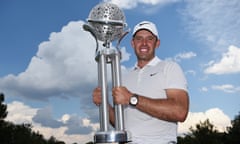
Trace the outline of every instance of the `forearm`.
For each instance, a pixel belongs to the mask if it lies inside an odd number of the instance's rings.
[[[139,96],[139,101],[136,107],[139,110],[150,115],[159,119],[169,121],[176,122],[180,121],[181,122],[185,120],[188,112],[188,98],[186,105],[185,103],[183,104],[178,101],[175,99],[168,98],[166,99],[154,99],[143,96]]]
[[[114,128],[115,124],[115,115],[114,108],[109,104],[108,103],[109,115],[109,119],[110,123]]]

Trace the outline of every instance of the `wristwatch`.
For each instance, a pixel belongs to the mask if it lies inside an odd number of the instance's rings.
[[[136,106],[138,103],[138,95],[137,94],[133,94],[130,98],[130,100],[129,104],[132,106]]]

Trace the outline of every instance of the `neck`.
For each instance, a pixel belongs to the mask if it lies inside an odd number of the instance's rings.
[[[139,68],[142,68],[150,62],[153,58],[150,60],[138,60],[137,65]]]
[[[142,68],[146,65],[152,60],[156,57],[155,56],[154,54],[152,57],[146,58],[137,57],[137,66],[140,68]]]
[[[148,62],[149,61],[138,61],[137,65],[139,68],[143,68]]]

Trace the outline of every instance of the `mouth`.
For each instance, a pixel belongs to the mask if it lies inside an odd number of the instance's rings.
[[[148,52],[149,49],[145,47],[142,48],[141,47],[139,51],[143,53],[144,53]]]

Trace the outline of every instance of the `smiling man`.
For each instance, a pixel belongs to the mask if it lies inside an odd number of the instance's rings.
[[[135,68],[125,75],[123,77],[123,86],[119,87],[114,87],[112,90],[113,100],[115,104],[120,104],[124,105],[125,119],[125,123],[126,129],[132,133],[132,144],[151,144],[155,143],[160,144],[173,144],[177,142],[177,122],[183,122],[187,116],[189,108],[189,99],[187,89],[187,82],[180,66],[174,62],[160,60],[155,54],[156,49],[160,46],[160,41],[157,28],[154,23],[147,21],[143,21],[136,25],[134,28],[131,44],[134,49],[137,59]],[[101,88],[96,88],[93,92],[93,102],[98,105],[101,103]],[[114,127],[114,108],[109,104],[110,117],[110,121]]]

